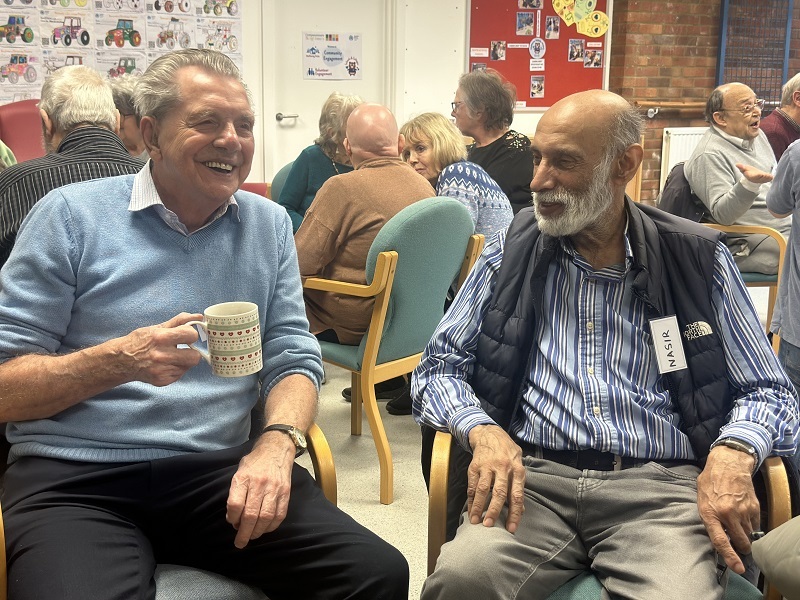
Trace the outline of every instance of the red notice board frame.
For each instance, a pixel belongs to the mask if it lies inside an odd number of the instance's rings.
[[[517,111],[538,111],[573,93],[590,89],[607,89],[610,60],[610,44],[613,21],[613,0],[595,0],[596,5],[592,10],[605,12],[610,23],[605,34],[600,37],[591,37],[578,33],[575,23],[568,25],[556,11],[553,0],[470,0],[467,33],[467,71],[485,66],[496,69],[517,88]],[[550,29],[555,18],[559,31],[555,35]],[[575,58],[582,44],[583,58]],[[530,18],[523,13],[532,15],[532,23],[529,30],[527,25]],[[570,53],[572,40],[577,40],[575,49]],[[574,0],[562,0],[561,3],[574,5]],[[601,66],[597,66],[597,53],[601,54],[600,58]]]

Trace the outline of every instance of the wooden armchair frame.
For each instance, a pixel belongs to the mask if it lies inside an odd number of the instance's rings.
[[[378,254],[372,283],[368,285],[356,284],[317,278],[307,278],[304,283],[304,288],[375,299],[367,335],[360,371],[353,371],[350,366],[329,358],[323,357],[325,361],[351,371],[351,435],[362,435],[362,407],[366,414],[378,456],[380,472],[380,503],[389,505],[393,500],[393,464],[391,450],[374,393],[374,385],[392,378],[404,375],[412,371],[420,361],[422,352],[384,363],[377,362],[398,259],[398,252],[386,251]],[[459,285],[463,282],[481,251],[484,243],[484,235],[475,234],[470,237],[458,279]]]
[[[432,454],[429,491],[428,544],[428,574],[433,572],[442,546],[446,537],[446,518],[450,452],[452,440],[451,434],[439,431],[435,437]],[[789,482],[785,465],[781,458],[772,456],[766,459],[760,469],[767,492],[767,519],[766,530],[771,530],[791,519],[791,499]],[[763,594],[763,600],[781,600],[781,593],[767,582]]]

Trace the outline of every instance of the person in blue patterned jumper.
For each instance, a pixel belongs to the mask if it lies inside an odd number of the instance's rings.
[[[481,166],[466,160],[467,152],[463,137],[452,123],[439,113],[428,112],[420,115],[404,124],[400,131],[407,141],[401,157],[419,173],[428,179],[435,188],[437,195],[455,198],[467,207],[475,225],[475,232],[488,237],[498,230],[507,228],[513,218],[513,211],[508,198],[499,186]]]

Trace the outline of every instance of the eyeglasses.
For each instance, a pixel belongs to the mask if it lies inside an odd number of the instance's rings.
[[[452,111],[456,111],[458,108],[459,107],[465,103],[463,102],[451,102]]]
[[[765,99],[756,99],[754,103],[751,103],[739,108],[735,109],[726,109],[722,108],[720,112],[724,111],[731,112],[738,112],[746,117],[752,116],[755,112],[756,107],[759,111],[763,110],[765,103]]]

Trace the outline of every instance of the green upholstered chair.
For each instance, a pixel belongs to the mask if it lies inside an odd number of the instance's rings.
[[[786,249],[786,242],[782,235],[776,229],[763,226],[741,225],[723,225],[708,223],[702,223],[705,225],[723,232],[738,235],[765,235],[774,239],[779,248],[778,265],[778,272],[774,275],[768,275],[760,273],[746,272],[741,272],[742,279],[747,287],[769,287],[769,292],[766,319],[766,327],[768,334],[777,297],[778,285],[782,274]],[[772,343],[776,353],[779,345],[778,336],[774,334]]]
[[[159,564],[156,568],[155,576],[156,588],[156,600],[229,600],[233,598],[240,600],[268,600],[267,596],[259,589],[212,572],[179,565]],[[336,472],[329,445],[321,429],[314,423],[306,435],[315,476],[318,484],[329,501],[336,505],[337,499]],[[0,600],[7,600],[7,585],[6,552],[2,515],[0,513]]]
[[[281,192],[292,166],[294,161],[291,161],[282,167],[274,176],[270,186],[269,194],[269,198],[277,202]]]
[[[441,431],[436,434],[432,455],[429,492],[428,550],[428,574],[434,570],[442,546],[446,537],[447,483],[452,435]],[[763,479],[766,490],[766,521],[765,530],[771,530],[788,521],[792,514],[790,488],[786,468],[782,460],[777,457],[768,457],[761,466],[760,475]],[[550,595],[547,600],[600,600],[602,587],[598,579],[588,572],[572,579]],[[767,582],[763,593],[739,575],[731,572],[724,600],[781,600],[781,593]]]
[[[305,279],[304,288],[362,297],[374,297],[375,302],[368,331],[358,346],[321,342],[323,360],[352,371],[351,434],[360,436],[363,404],[376,447],[380,466],[380,502],[389,505],[393,499],[393,467],[390,447],[379,411],[374,391],[374,384],[411,372],[418,363],[424,348],[443,315],[445,301],[448,290],[459,274],[464,263],[474,262],[476,244],[482,243],[482,236],[472,237],[474,227],[469,212],[461,203],[451,198],[435,197],[416,202],[399,212],[382,227],[369,251],[366,266],[366,285],[312,278]],[[468,257],[468,247],[474,256]]]

